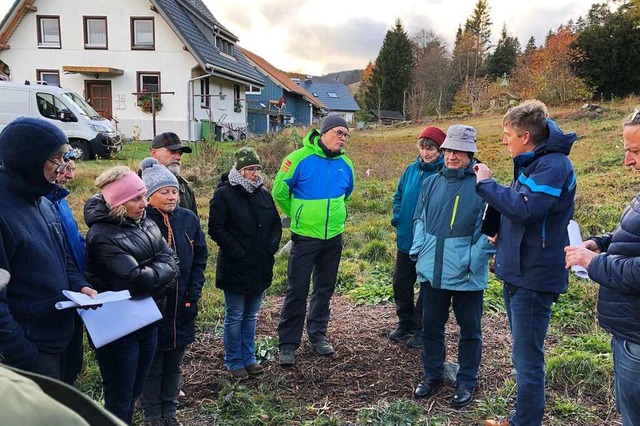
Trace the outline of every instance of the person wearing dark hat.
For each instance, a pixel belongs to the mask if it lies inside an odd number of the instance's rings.
[[[62,380],[65,373],[64,364],[65,352],[74,332],[74,310],[56,310],[54,304],[65,299],[62,290],[78,291],[95,297],[96,292],[78,271],[76,267],[66,254],[63,228],[60,218],[52,204],[45,196],[57,189],[57,182],[68,166],[64,160],[64,155],[69,149],[67,136],[54,125],[42,119],[21,117],[8,124],[0,134],[0,186],[2,190],[2,201],[0,205],[0,268],[10,271],[11,277],[7,286],[0,291],[0,361],[8,365]]]
[[[116,166],[102,172],[94,182],[101,192],[89,198],[84,207],[84,219],[89,228],[86,239],[87,265],[87,276],[100,291],[115,291],[128,290],[134,298],[153,297],[163,313],[166,296],[174,291],[179,275],[178,262],[154,221],[146,217],[146,186],[137,174],[125,166]],[[135,401],[140,396],[154,357],[157,345],[158,325],[154,323],[96,349],[96,356],[103,380],[105,407],[128,425],[132,421]]]
[[[444,152],[444,166],[439,172],[424,182],[415,211],[415,232],[409,254],[416,262],[416,269],[421,288],[423,307],[423,340],[422,357],[424,374],[414,393],[415,398],[420,399],[432,397],[442,387],[446,356],[445,329],[451,305],[460,329],[457,358],[460,367],[456,379],[456,389],[450,399],[451,405],[456,408],[464,407],[472,401],[477,383],[482,351],[482,339],[481,322],[483,307],[483,294],[488,282],[489,261],[495,250],[481,230],[482,219],[486,205],[483,199],[475,193],[475,181],[474,166],[479,162],[473,158],[476,151],[476,131],[473,127],[457,124],[449,127],[441,148]]]
[[[344,154],[344,148],[350,136],[347,122],[338,114],[332,113],[325,118],[319,131],[312,128],[303,141],[303,147],[289,154],[284,160],[275,178],[273,189],[274,198],[286,216],[291,217],[291,239],[293,244],[288,261],[288,284],[278,327],[280,364],[289,366],[295,364],[295,351],[300,345],[306,316],[309,347],[316,353],[322,355],[333,355],[335,350],[326,337],[330,313],[330,300],[334,292],[343,244],[343,234],[347,213],[346,204],[354,188],[355,176],[352,161]],[[309,303],[309,312],[307,318],[307,299],[312,273],[314,277],[314,287]]]
[[[546,105],[539,100],[529,100],[508,110],[503,119],[503,142],[513,160],[514,168],[513,180],[510,186],[502,186],[492,178],[493,173],[486,165],[480,164],[476,167],[477,193],[502,215],[497,236],[497,251],[495,265],[495,275],[504,282],[503,296],[513,342],[512,359],[516,374],[517,394],[514,413],[508,421],[486,420],[485,425],[542,425],[545,407],[545,362],[544,345],[554,303],[568,290],[568,272],[565,268],[564,247],[568,245],[567,225],[573,216],[576,187],[576,175],[568,155],[577,137],[575,132],[564,133],[550,117]]]
[[[413,217],[419,194],[424,180],[439,171],[444,163],[440,148],[446,136],[440,128],[433,126],[428,126],[420,133],[417,144],[419,154],[415,161],[406,168],[399,181],[393,199],[393,215],[390,224],[396,228],[397,242],[397,255],[393,278],[393,289],[396,311],[399,321],[397,327],[389,333],[389,339],[398,342],[406,342],[407,346],[414,348],[422,348],[422,301],[420,295],[414,304],[414,287],[416,280],[415,262],[409,258],[409,252],[413,239]]]
[[[146,209],[147,217],[154,221],[169,245],[177,255],[179,261],[180,275],[178,284],[167,298],[163,318],[159,323],[158,336],[158,344],[152,365],[144,385],[141,401],[145,422],[151,424],[179,425],[176,415],[177,411],[182,362],[187,346],[195,340],[195,322],[198,310],[198,305],[205,279],[204,275],[208,254],[205,237],[198,218],[189,210],[178,206],[179,191],[177,178],[165,167],[152,158],[146,158],[141,162],[142,178],[147,188],[147,196],[149,203]]]
[[[150,151],[150,155],[160,163],[165,166],[175,175],[178,180],[179,186],[179,206],[189,209],[197,216],[198,214],[195,194],[190,186],[188,181],[181,176],[181,161],[183,153],[191,153],[193,148],[183,145],[181,140],[174,132],[166,132],[158,135],[153,139]]]
[[[272,284],[274,256],[278,249],[282,233],[280,217],[270,194],[263,186],[263,181],[260,175],[261,168],[260,159],[253,148],[245,147],[235,152],[235,163],[228,174],[223,175],[211,201],[208,228],[209,235],[218,245],[220,249],[217,259],[216,270],[216,286],[224,291],[225,301],[224,335],[225,365],[233,378],[241,379],[262,373],[264,368],[257,362],[255,355],[255,333],[257,317],[265,290]]]

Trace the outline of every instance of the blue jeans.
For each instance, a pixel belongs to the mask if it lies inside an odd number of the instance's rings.
[[[127,424],[131,424],[133,416],[135,400],[140,396],[155,353],[157,342],[157,325],[136,331],[96,350],[97,358],[103,381],[104,390],[105,408],[115,415]]]
[[[629,426],[640,425],[640,345],[614,336],[611,341],[614,359],[615,392],[617,408],[622,417],[624,426]]]
[[[157,351],[146,380],[142,393],[141,404],[144,414],[144,419],[148,421],[165,417],[172,417],[176,416],[180,386],[181,372],[182,361],[186,350],[186,346],[178,346],[176,348],[164,351]]]
[[[449,317],[449,309],[452,303],[456,320],[460,328],[460,335],[458,345],[458,361],[460,368],[457,377],[457,384],[472,387],[477,386],[477,378],[482,352],[482,340],[481,323],[483,308],[483,297],[484,291],[455,291],[432,288],[429,282],[422,282],[421,291],[423,303],[423,344],[422,355],[424,374],[424,378],[428,380],[442,380],[444,369],[444,363],[446,358],[445,327]]]
[[[516,370],[517,393],[515,412],[510,420],[510,426],[541,426],[545,407],[545,358],[544,345],[550,320],[552,304],[557,300],[558,294],[532,291],[524,288],[511,286],[505,283],[504,292],[505,305],[513,340],[512,357],[513,366]]]
[[[225,356],[224,359],[226,367],[230,370],[237,370],[257,362],[255,356],[255,339],[256,321],[258,313],[260,309],[264,292],[256,295],[246,295],[224,290],[225,300],[224,339]]]

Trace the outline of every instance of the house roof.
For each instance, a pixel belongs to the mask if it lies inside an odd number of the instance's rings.
[[[213,74],[262,87],[264,83],[262,78],[250,64],[239,48],[235,48],[233,56],[221,53],[218,47],[208,40],[199,28],[198,24],[208,26],[213,31],[224,31],[224,35],[232,40],[237,41],[237,37],[223,27],[213,16],[207,7],[201,0],[150,0],[194,56],[204,70],[213,66]]]
[[[287,74],[272,65],[260,56],[246,49],[242,48],[241,49],[245,56],[267,75],[277,84],[285,90],[301,95],[308,101],[318,108],[323,109],[329,109],[326,105],[316,98],[310,93],[292,80]]]
[[[5,45],[28,11],[35,11],[38,9],[33,6],[34,0],[16,0],[8,11],[0,24],[0,45]]]
[[[358,111],[360,108],[346,86],[335,81],[327,82],[308,80],[300,81],[298,84],[309,92],[328,107],[332,111]]]
[[[398,111],[380,110],[371,110],[371,114],[380,119],[400,120],[404,120],[406,119],[404,115]]]

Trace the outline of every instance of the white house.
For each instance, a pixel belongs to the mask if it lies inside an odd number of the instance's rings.
[[[174,131],[183,139],[196,140],[200,138],[201,120],[236,126],[246,126],[245,91],[264,86],[263,80],[236,45],[238,38],[217,21],[202,0],[121,0],[99,1],[67,0],[16,0],[0,24],[0,75],[4,74],[12,81],[45,81],[49,84],[57,84],[84,96],[100,114],[113,120],[124,138],[131,138],[139,130],[141,139],[153,138],[152,114],[141,109],[137,92],[161,92],[162,109],[156,115],[156,132]]]

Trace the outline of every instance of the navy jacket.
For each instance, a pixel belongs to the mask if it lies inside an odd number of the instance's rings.
[[[477,193],[502,214],[496,258],[496,275],[506,283],[534,291],[560,294],[567,292],[568,272],[565,268],[564,247],[568,245],[567,224],[573,216],[576,185],[576,176],[568,156],[572,145],[576,139],[576,133],[563,133],[551,119],[547,119],[550,137],[537,145],[534,150],[514,158],[514,179],[510,187],[503,187],[492,179],[483,180],[476,185]]]
[[[43,167],[49,156],[67,141],[66,136],[55,126],[43,120],[20,118],[11,123],[0,133],[0,194],[0,268],[10,271],[11,278],[7,286],[0,292],[0,362],[31,371],[37,360],[39,352],[58,354],[65,350],[74,332],[74,310],[56,310],[54,304],[66,299],[61,292],[66,289],[80,291],[82,287],[89,285],[66,254],[63,230],[59,217],[49,200],[43,197],[57,188],[44,178]]]
[[[393,215],[391,221],[392,226],[396,227],[397,239],[397,246],[398,250],[405,253],[409,253],[413,239],[413,219],[416,206],[424,180],[428,177],[438,172],[442,167],[444,162],[441,154],[433,163],[425,163],[420,156],[406,168],[398,183],[393,199]]]
[[[619,225],[612,234],[589,238],[596,242],[602,253],[594,258],[590,264],[588,270],[590,278],[600,284],[598,303],[598,314],[600,325],[614,336],[640,344],[640,279],[640,213],[640,193],[638,193],[630,205],[622,215]]]
[[[173,233],[173,248],[179,260],[180,276],[178,284],[173,292],[167,295],[166,305],[162,320],[159,325],[158,350],[168,350],[181,346],[185,346],[195,340],[195,321],[198,310],[198,304],[205,280],[204,271],[206,267],[208,252],[205,237],[198,218],[193,212],[185,208],[178,207],[167,216]],[[168,236],[168,228],[164,221],[164,215],[150,204],[147,208],[147,217],[155,222],[166,240]]]
[[[231,185],[224,174],[210,203],[210,208],[208,233],[220,248],[217,259],[216,276],[216,287],[236,293],[251,295],[259,294],[268,288],[272,283],[274,256],[278,249],[282,231],[280,218],[270,193],[262,187],[249,194],[241,185]]]

